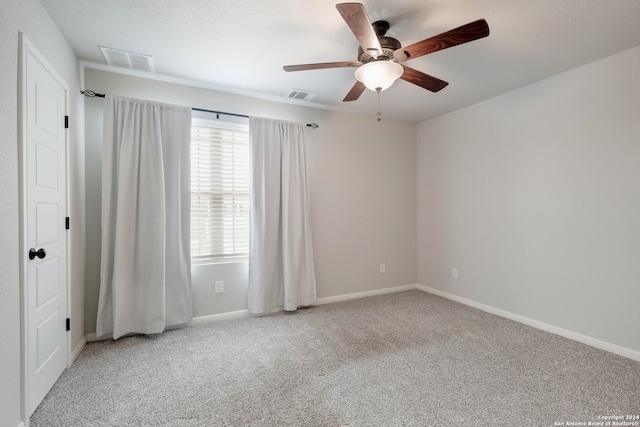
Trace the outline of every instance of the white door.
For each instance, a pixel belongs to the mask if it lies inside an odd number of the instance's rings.
[[[25,39],[23,79],[23,132],[22,163],[23,195],[23,245],[26,276],[23,280],[25,307],[26,362],[27,416],[31,415],[66,368],[68,347],[66,326],[67,310],[67,273],[65,216],[66,210],[66,135],[65,122],[67,89],[55,72],[39,53]]]

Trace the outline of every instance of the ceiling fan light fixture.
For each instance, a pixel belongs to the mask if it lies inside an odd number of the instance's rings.
[[[373,61],[360,66],[355,72],[355,76],[357,80],[361,82],[369,89],[373,91],[381,91],[390,87],[397,79],[401,77],[404,71],[403,66],[396,62],[392,61]]]

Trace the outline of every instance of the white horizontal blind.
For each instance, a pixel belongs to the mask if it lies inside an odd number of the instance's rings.
[[[191,132],[191,254],[192,262],[220,262],[234,260],[247,259],[249,250],[249,145],[248,130],[235,130],[194,125]]]

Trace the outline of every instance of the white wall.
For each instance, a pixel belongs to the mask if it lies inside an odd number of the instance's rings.
[[[185,105],[201,108],[308,123],[315,122],[321,127],[310,132],[310,145],[312,220],[318,293],[320,298],[406,285],[416,283],[416,124],[387,120],[378,123],[375,116],[360,116],[280,103],[92,69],[85,69],[85,88],[104,93]],[[102,99],[86,99],[87,254],[86,331],[94,332],[98,298],[100,258],[100,201],[101,123]],[[192,268],[194,316],[206,316],[246,309],[247,262],[217,266],[200,266]],[[213,283],[217,280],[225,280],[225,294],[215,294]],[[380,263],[386,263],[387,274],[379,274]]]
[[[422,123],[418,127],[418,282],[429,287],[631,350],[640,351],[640,128],[640,46],[453,113]],[[451,279],[452,267],[459,268],[459,280]]]
[[[70,188],[69,201],[73,228],[70,233],[69,240],[73,262],[70,271],[71,288],[72,346],[78,346],[84,337],[83,285],[84,277],[84,165],[80,160],[84,157],[81,138],[84,121],[79,94],[79,84],[77,60],[71,49],[51,20],[45,10],[37,0],[3,0],[0,9],[0,99],[0,201],[0,318],[0,425],[14,427],[20,423],[20,299],[18,151],[18,35],[21,30],[66,81],[70,88],[69,98],[71,119],[69,165]]]

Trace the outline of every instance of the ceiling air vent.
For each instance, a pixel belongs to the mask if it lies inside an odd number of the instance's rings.
[[[318,95],[318,93],[317,93],[295,89],[291,89],[287,96],[292,99],[297,99],[301,100],[310,101]]]
[[[143,71],[154,72],[153,58],[149,55],[140,54],[116,49],[100,46],[99,47],[108,65]]]

